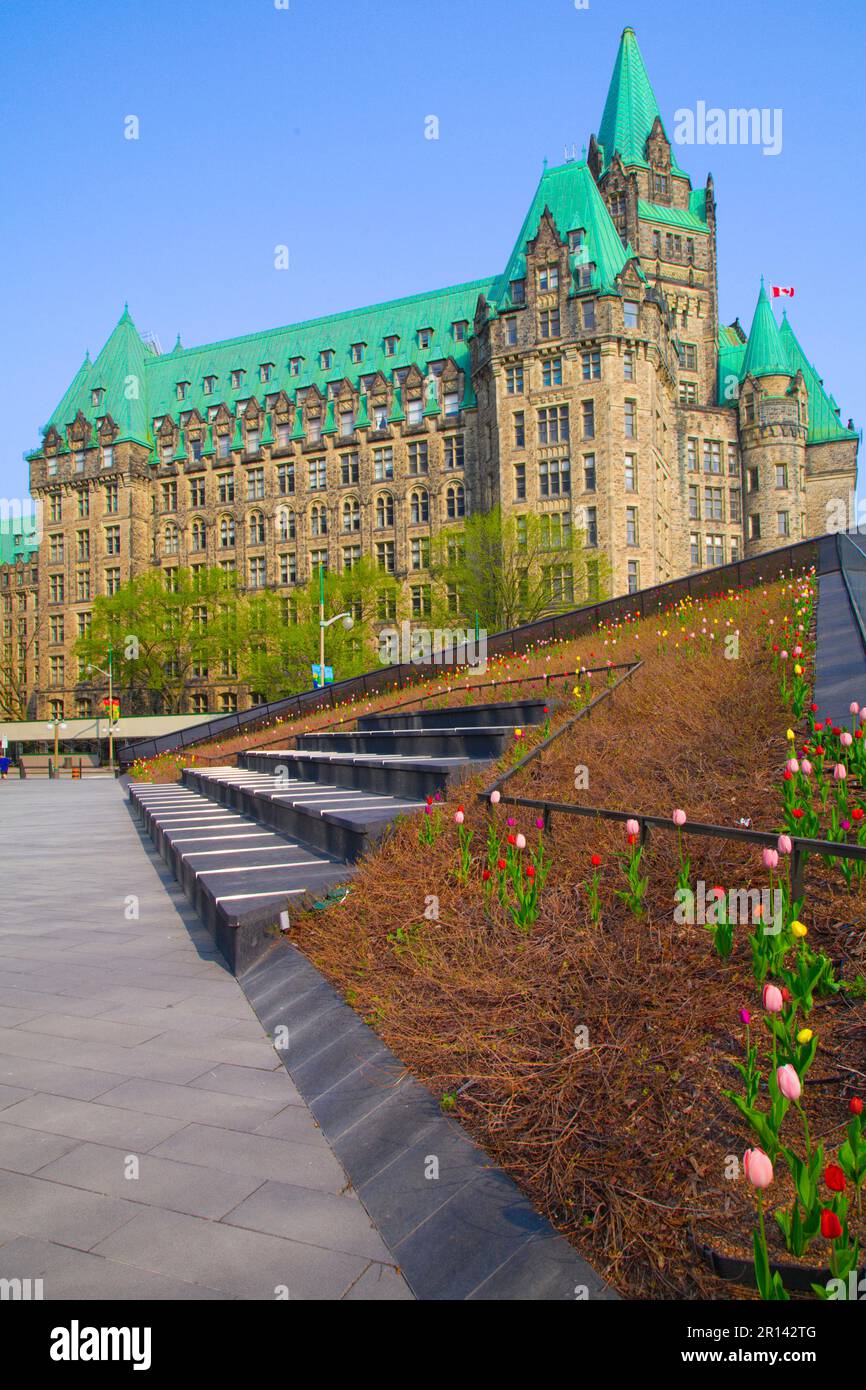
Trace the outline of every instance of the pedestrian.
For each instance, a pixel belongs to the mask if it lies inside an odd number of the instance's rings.
[[[10,758],[4,753],[0,755],[0,778],[6,781],[10,765]]]

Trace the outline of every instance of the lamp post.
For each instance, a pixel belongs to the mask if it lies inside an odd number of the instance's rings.
[[[108,669],[106,670],[92,663],[88,667],[88,671],[97,671],[108,677],[109,687],[108,727],[109,745],[109,770],[114,773],[114,728],[113,669],[113,648],[109,643],[108,652]]]
[[[67,727],[67,723],[59,718],[53,718],[47,722],[47,728],[53,729],[54,743],[54,754],[53,767],[56,774],[59,757],[59,731]]]
[[[319,670],[320,688],[324,689],[325,683],[325,629],[342,618],[345,629],[350,630],[354,625],[354,619],[349,612],[344,612],[327,619],[325,618],[324,565],[319,565],[319,626],[320,630],[319,653]]]

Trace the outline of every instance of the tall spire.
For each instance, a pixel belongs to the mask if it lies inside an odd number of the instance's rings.
[[[791,375],[790,363],[762,277],[759,294],[741,370],[741,380],[747,376],[782,375]]]
[[[633,28],[627,26],[622,34],[597,139],[603,153],[603,169],[608,167],[615,153],[619,153],[624,165],[638,165],[647,168],[646,143],[656,118],[662,119]],[[671,165],[674,172],[681,173],[672,148]]]

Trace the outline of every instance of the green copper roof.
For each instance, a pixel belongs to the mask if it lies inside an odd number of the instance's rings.
[[[181,412],[197,408],[204,416],[211,405],[226,402],[230,407],[254,397],[260,400],[283,389],[292,396],[300,389],[315,386],[326,396],[328,383],[349,378],[354,384],[381,371],[389,380],[395,371],[416,364],[425,375],[430,364],[450,357],[467,374],[470,367],[469,338],[479,295],[488,295],[494,282],[488,278],[194,348],[179,348],[158,356],[140,337],[126,309],[95,362],[86,360],[49,421],[61,430],[81,411],[90,422],[109,413],[121,427],[120,439],[135,439],[152,446],[152,421],[167,414],[176,420]],[[418,335],[421,329],[432,330],[428,348],[421,347]],[[212,392],[205,393],[205,377],[216,377]],[[100,404],[94,404],[92,392],[101,387],[104,393]],[[241,372],[241,384],[235,388],[231,384],[233,372]],[[178,398],[178,383],[186,383],[186,396]],[[457,334],[454,324],[466,325],[462,339]],[[396,340],[393,353],[386,350],[386,340]],[[263,380],[262,368],[270,370]]]
[[[0,518],[0,564],[12,564],[19,559],[28,560],[38,552],[38,529],[35,514],[27,514],[20,517],[8,517]]]
[[[596,267],[591,279],[591,289],[604,292],[615,292],[615,279],[633,254],[630,246],[625,249],[586,161],[575,161],[544,171],[504,273],[497,281],[489,297],[492,308],[499,311],[510,306],[510,283],[526,276],[526,245],[536,236],[545,207],[549,209],[560,235],[564,240],[570,231],[584,229],[586,236],[586,252],[571,256],[572,269],[577,269],[579,256]]]
[[[762,278],[760,290],[741,370],[741,376],[790,375],[789,356],[780,337],[779,330]]]
[[[638,199],[638,214],[640,218],[656,221],[661,223],[707,234],[708,230],[706,220],[695,212],[690,210],[654,204]]]
[[[802,371],[806,384],[809,398],[809,414],[808,443],[821,443],[844,439],[857,439],[858,431],[845,428],[837,416],[833,399],[826,391],[816,370],[806,357],[784,313],[783,320],[779,331],[781,340],[788,354],[790,368],[793,372]]]
[[[802,370],[809,398],[809,422],[807,443],[812,444],[858,438],[858,431],[846,429],[838,418],[832,396],[827,393],[816,370],[806,357],[785,314],[777,333],[785,361],[784,373],[791,376]],[[718,338],[719,352],[719,404],[732,406],[736,405],[736,397],[725,387],[729,382],[738,383],[746,374],[747,345],[741,341],[736,326],[720,326]]]
[[[656,100],[633,29],[626,28],[622,35],[597,138],[602,154],[604,170],[609,166],[615,153],[619,154],[624,165],[636,165],[647,168],[646,144],[656,117],[661,118]],[[682,174],[673,147],[671,151],[671,168],[674,173]]]

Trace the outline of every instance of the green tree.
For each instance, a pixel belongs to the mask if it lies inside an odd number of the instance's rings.
[[[195,670],[209,670],[234,647],[237,599],[234,575],[215,568],[197,572],[178,567],[168,586],[162,571],[151,569],[129,580],[115,594],[95,598],[90,632],[76,642],[74,654],[86,664],[107,669],[108,653],[111,648],[115,690],[121,698],[121,714],[144,710],[177,713],[186,708],[188,687]],[[103,687],[105,678],[95,670],[91,679]]]
[[[458,617],[471,626],[478,612],[480,625],[492,634],[536,619],[544,614],[576,608],[606,596],[610,570],[606,557],[585,546],[583,533],[563,524],[563,513],[528,514],[504,517],[498,506],[489,512],[470,514],[463,526],[446,528],[437,539],[432,566],[437,585],[437,617],[444,617],[443,606],[451,623]]]

